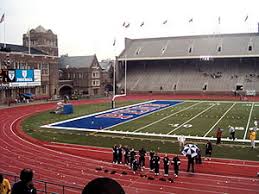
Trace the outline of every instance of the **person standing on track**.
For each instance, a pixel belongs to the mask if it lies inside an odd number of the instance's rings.
[[[145,169],[145,158],[146,152],[144,148],[143,147],[140,151],[139,149],[139,164],[142,171],[144,167]]]
[[[179,169],[181,162],[177,154],[175,157],[173,157],[172,163],[174,166],[175,177],[178,177],[179,171]]]
[[[116,157],[117,145],[115,144],[112,149],[113,151],[113,163],[116,163],[116,159],[117,161]]]
[[[192,169],[192,173],[194,173],[194,157],[190,156],[192,155],[187,155],[188,163],[187,172],[191,171],[190,170],[190,166]]]
[[[1,173],[0,175],[0,194],[10,194],[11,192],[11,187],[9,182],[8,179],[4,178],[4,177]]]
[[[212,144],[210,140],[208,140],[205,146],[205,157],[209,157],[205,159],[210,160],[211,160],[212,150]]]
[[[164,167],[164,176],[168,176],[169,174],[169,169],[170,161],[167,155],[166,153],[163,159]]]
[[[160,158],[157,153],[156,153],[153,158],[153,166],[155,171],[155,175],[158,176],[159,174],[159,168],[160,162]]]
[[[129,149],[127,145],[123,147],[124,163],[126,165],[130,164],[129,163]]]
[[[149,153],[150,169],[150,171],[153,171],[154,170],[153,159],[155,153],[153,153],[155,152],[151,150]]]

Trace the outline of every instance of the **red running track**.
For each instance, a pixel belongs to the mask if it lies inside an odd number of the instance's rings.
[[[86,183],[97,177],[104,176],[108,176],[118,181],[129,194],[150,194],[193,193],[259,193],[259,180],[256,176],[256,172],[259,171],[259,162],[252,161],[228,160],[213,158],[212,161],[206,161],[201,165],[196,165],[196,174],[185,174],[186,166],[185,158],[181,158],[182,162],[180,176],[173,182],[158,180],[163,176],[155,177],[155,180],[148,180],[147,177],[142,177],[138,174],[134,175],[128,168],[122,165],[115,165],[110,163],[111,159],[111,149],[76,145],[53,143],[40,141],[32,138],[22,132],[20,126],[22,120],[27,117],[36,113],[54,108],[56,104],[41,104],[39,105],[20,106],[0,110],[0,155],[1,159],[0,164],[0,172],[18,175],[21,169],[27,167],[32,168],[35,173],[35,178],[71,186],[77,186],[83,188]],[[79,101],[74,104],[85,103],[98,103],[106,101],[104,99],[89,101]],[[135,96],[133,97],[128,97],[125,99],[150,99],[150,96]],[[150,176],[154,176],[147,170],[141,173]],[[66,193],[81,193],[78,191],[70,190]],[[101,171],[96,170],[96,167],[102,167]],[[115,169],[115,174],[109,173]],[[128,175],[122,175],[123,170]],[[53,187],[54,190],[59,191],[59,189]],[[104,169],[108,170],[107,174]]]

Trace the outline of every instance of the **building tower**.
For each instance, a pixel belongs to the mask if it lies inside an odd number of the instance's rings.
[[[53,33],[50,29],[46,30],[45,28],[40,25],[37,28],[29,30],[30,31],[25,34],[23,34],[23,46],[34,48],[39,50],[47,54],[48,55],[54,56],[58,56],[58,42],[57,35]]]

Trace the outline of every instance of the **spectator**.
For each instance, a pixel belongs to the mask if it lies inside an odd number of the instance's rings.
[[[4,178],[4,177],[1,173],[0,175],[0,194],[10,194],[11,192],[11,187],[9,182],[8,179]]]
[[[170,161],[166,153],[164,159],[163,157],[164,169],[164,176],[168,176],[169,174],[169,169]]]
[[[175,176],[176,177],[178,177],[179,169],[179,167],[181,163],[179,158],[177,154],[173,159],[172,162],[174,166]]]
[[[230,136],[233,141],[235,140],[235,128],[233,126],[229,126],[229,132]]]
[[[32,181],[33,175],[33,171],[31,169],[27,168],[26,168],[22,170],[20,174],[20,181],[14,184],[12,190],[11,194],[36,194],[37,192],[33,185]]]
[[[211,160],[212,150],[212,144],[209,139],[205,146],[205,156],[209,158],[206,159]]]
[[[187,172],[191,171],[190,170],[190,166],[192,169],[193,174],[194,172],[194,157],[190,156],[192,155],[187,155],[188,163]]]
[[[255,130],[250,130],[250,133],[249,138],[251,141],[251,146],[253,150],[255,148],[255,144],[256,134]]]
[[[223,129],[221,129],[218,127],[216,132],[216,136],[217,140],[216,144],[220,144],[221,142],[222,133]]]
[[[139,149],[139,163],[141,170],[144,166],[145,169],[145,158],[146,152],[144,148],[143,147],[140,151]]]
[[[82,194],[125,194],[125,192],[119,183],[114,180],[110,178],[103,177],[101,178],[97,178],[89,182],[85,187],[82,192]]]

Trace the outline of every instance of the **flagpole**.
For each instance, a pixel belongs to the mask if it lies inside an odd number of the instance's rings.
[[[28,53],[31,54],[31,45],[30,34],[30,30],[29,28],[28,35]]]
[[[6,23],[5,20],[7,20],[4,18],[4,29],[3,29],[4,30],[4,48],[6,48],[6,40],[5,40],[5,28],[6,28]],[[5,17],[5,16],[4,16]]]

